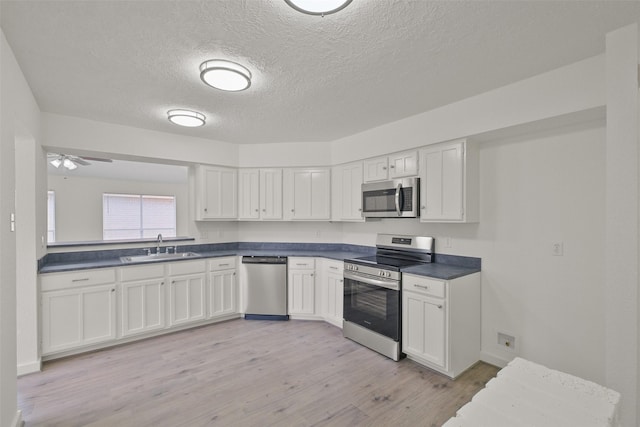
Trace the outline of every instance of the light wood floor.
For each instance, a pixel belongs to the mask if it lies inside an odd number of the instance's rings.
[[[464,404],[496,374],[497,368],[481,362],[454,381],[405,359],[397,363],[342,337],[341,330],[323,322],[301,321],[277,322],[244,320],[240,319],[176,333],[91,353],[45,363],[42,372],[18,379],[18,403],[27,426],[210,426],[318,426],[322,425],[345,426],[363,425],[398,426],[440,426]]]

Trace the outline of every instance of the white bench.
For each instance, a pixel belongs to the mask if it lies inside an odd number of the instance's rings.
[[[458,410],[455,417],[448,420],[443,427],[566,427],[570,426],[591,427],[620,427],[618,411],[620,397],[619,393],[589,381],[561,372],[553,370],[521,358],[516,358],[487,383],[486,387],[476,394],[469,403]]]

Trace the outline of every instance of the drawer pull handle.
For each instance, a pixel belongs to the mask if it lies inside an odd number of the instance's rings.
[[[443,305],[442,304],[438,304],[429,302],[427,302],[428,304],[436,306],[438,309],[442,309],[443,307]]]
[[[229,265],[228,263],[223,263],[225,264],[217,264],[221,267],[226,266],[230,266]]]
[[[111,292],[115,292],[115,288],[113,288],[112,287]]]
[[[307,266],[310,264],[304,263],[296,263],[297,266]]]
[[[338,267],[332,266],[329,267],[329,268],[334,270],[338,270]]]
[[[82,278],[80,279],[72,279],[72,282],[79,282],[91,280],[88,278]]]
[[[429,286],[426,285],[414,284],[415,287],[427,290],[429,290]]]

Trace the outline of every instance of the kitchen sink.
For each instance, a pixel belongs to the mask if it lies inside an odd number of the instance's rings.
[[[120,257],[121,262],[125,263],[146,262],[160,261],[175,260],[189,258],[196,258],[201,256],[200,254],[193,252],[185,252],[181,253],[165,253],[145,255],[132,256],[128,256]]]

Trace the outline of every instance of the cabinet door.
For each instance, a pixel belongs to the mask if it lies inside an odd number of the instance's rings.
[[[213,318],[238,313],[238,308],[237,295],[238,291],[237,287],[236,270],[225,270],[210,273],[209,277],[208,292],[208,318]]]
[[[426,221],[434,220],[451,221],[463,221],[463,202],[464,190],[463,186],[464,160],[464,142],[457,142],[434,146],[435,147],[424,149],[422,153],[422,166],[423,172],[421,186],[421,220]]]
[[[116,336],[116,284],[89,287],[47,292],[42,292],[42,351],[44,355],[83,346],[114,340]]]
[[[287,210],[285,219],[294,220],[330,220],[330,171],[327,169],[318,169],[310,170],[292,169],[287,171]]]
[[[261,169],[260,172],[260,217],[265,220],[280,220],[283,216],[283,180],[282,169]]]
[[[389,156],[389,178],[396,178],[412,176],[418,176],[418,152],[416,151],[399,153]]]
[[[388,157],[385,156],[372,159],[364,160],[364,182],[382,181],[388,179]]]
[[[435,299],[404,291],[403,296],[403,317],[402,321],[403,351],[442,368],[447,370],[446,355],[447,342],[445,305],[443,300]]]
[[[122,310],[121,314],[122,332],[123,337],[160,329],[164,328],[165,324],[165,299],[164,280],[158,279],[156,280],[123,283],[121,286],[122,296]]]
[[[198,175],[198,184],[200,188],[199,195],[199,219],[235,219],[237,216],[237,171],[233,169],[209,167],[201,166]]]
[[[172,277],[170,284],[170,299],[169,303],[170,307],[170,314],[169,325],[173,326],[205,319],[205,274],[194,275],[178,277]]]
[[[238,201],[238,218],[241,219],[256,220],[260,218],[260,171],[256,169],[241,169],[238,174],[238,188],[239,192]]]
[[[288,301],[290,314],[315,314],[315,275],[313,271],[305,270],[289,270],[288,277]]]
[[[343,313],[343,303],[344,299],[343,294],[343,277],[341,274],[327,273],[323,295],[324,305],[324,316],[326,320],[335,325],[342,327]]]
[[[331,178],[335,180],[333,187],[332,200],[335,206],[334,213],[334,220],[345,221],[364,221],[362,214],[362,199],[361,188],[363,181],[363,166],[362,162],[352,164],[344,165],[334,168],[334,176]]]

